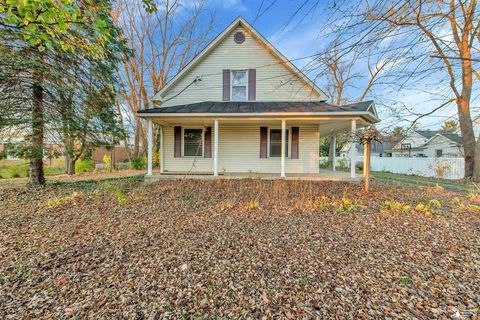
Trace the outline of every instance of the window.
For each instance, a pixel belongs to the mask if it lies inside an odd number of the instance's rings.
[[[184,156],[203,156],[203,129],[184,129],[184,135],[183,139],[184,145]]]
[[[436,157],[439,158],[443,156],[443,150],[441,149],[437,149],[436,151],[435,149]]]
[[[270,129],[270,157],[280,157],[281,155],[281,129]],[[288,154],[288,147],[289,131],[287,128],[286,132],[285,147],[285,155],[287,158]]]
[[[245,70],[233,70],[231,76],[231,87],[232,99],[230,100],[237,101],[246,101],[248,95],[247,91],[248,83],[248,78],[247,71]]]

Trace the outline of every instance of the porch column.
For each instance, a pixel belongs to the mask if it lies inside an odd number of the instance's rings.
[[[214,121],[214,176],[217,177],[218,175],[218,129],[218,121],[216,118]]]
[[[333,151],[332,164],[332,170],[335,171],[336,171],[336,134],[334,134],[332,138],[332,147]]]
[[[352,119],[351,122],[351,135],[352,143],[350,152],[351,152],[350,156],[351,156],[350,162],[351,170],[351,178],[353,179],[356,177],[355,170],[356,147],[355,139],[356,127],[356,119]]]
[[[161,136],[160,137],[160,173],[164,173],[164,149],[163,151],[164,145],[164,133],[163,126],[164,125],[160,126],[160,132]]]
[[[286,132],[286,120],[282,120],[281,139],[281,177],[284,178],[285,178],[285,150]]]
[[[148,122],[147,143],[148,141],[148,164],[147,169],[148,167],[147,175],[152,175],[153,161],[153,125],[152,120],[149,119]]]

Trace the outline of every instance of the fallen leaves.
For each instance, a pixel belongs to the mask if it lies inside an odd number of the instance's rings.
[[[361,185],[334,182],[264,181],[259,180],[197,181],[181,180],[143,186],[133,183],[117,184],[85,190],[50,188],[31,194],[22,189],[2,191],[0,196],[0,313],[3,318],[191,318],[395,318],[450,318],[456,316],[475,319],[479,311],[480,214],[466,210],[474,205],[468,196],[435,189],[434,202],[431,189],[425,190],[373,185],[370,194],[364,195]],[[434,215],[411,213],[419,202],[435,211]]]

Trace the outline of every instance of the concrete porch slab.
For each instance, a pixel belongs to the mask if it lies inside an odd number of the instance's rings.
[[[163,180],[192,179],[210,180],[221,179],[250,179],[273,180],[278,180],[282,179],[280,174],[268,173],[223,173],[214,178],[213,173],[207,172],[196,173],[182,172],[169,172],[167,173],[155,173],[151,176],[145,175],[145,183],[152,183]],[[332,181],[355,182],[363,180],[362,174],[357,174],[355,179],[350,178],[350,172],[334,171],[322,169],[318,174],[287,173],[285,180],[317,181]]]

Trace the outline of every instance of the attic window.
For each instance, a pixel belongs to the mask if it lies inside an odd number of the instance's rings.
[[[234,35],[234,39],[235,43],[240,44],[242,44],[245,40],[245,34],[242,32],[236,32]]]

